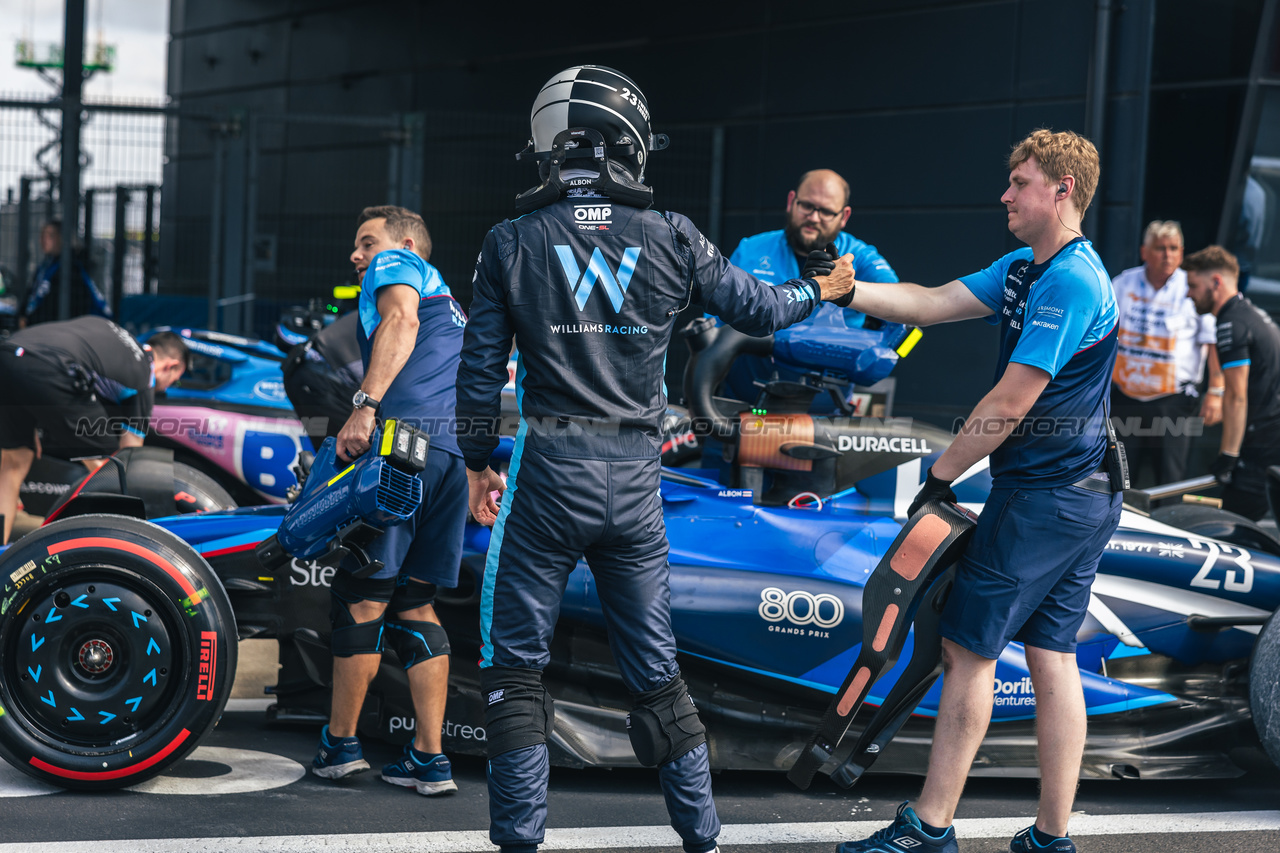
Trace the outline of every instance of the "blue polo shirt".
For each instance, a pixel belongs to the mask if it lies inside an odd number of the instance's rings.
[[[399,284],[411,286],[420,294],[418,313],[419,326],[413,351],[381,400],[383,417],[400,419],[416,424],[431,437],[431,448],[461,456],[456,437],[455,420],[456,397],[455,386],[466,316],[436,269],[415,253],[403,248],[379,253],[365,271],[358,306],[360,320],[358,333],[362,362],[367,373],[374,341],[382,319],[377,308],[377,292],[385,286]]]
[[[1024,247],[1005,256],[986,269],[959,279],[976,297],[995,312],[987,321],[1001,327],[1001,347],[994,381],[998,382],[1010,361],[1046,370],[1052,379],[1014,432],[990,455],[991,471],[997,487],[1051,488],[1071,484],[1091,473],[1104,459],[1106,441],[1105,420],[1109,415],[1109,385],[1116,355],[1117,308],[1109,275],[1089,241],[1079,238],[1067,244],[1045,263],[1035,264],[1032,250]]]
[[[800,260],[787,242],[784,230],[776,230],[743,238],[730,258],[730,262],[765,282],[774,285],[798,278],[801,272]],[[760,390],[752,383],[766,380],[776,371],[782,379],[794,379],[799,375],[777,365],[771,359],[755,356],[746,356],[737,359],[726,381],[729,392],[735,398],[753,403]],[[855,255],[854,272],[856,280],[874,282],[898,282],[897,274],[876,248],[843,231],[838,233],[834,241],[840,255],[851,253]],[[830,303],[820,303],[808,318],[797,323],[793,328],[822,319],[824,325],[844,325],[851,328],[862,328],[866,316],[852,309],[844,309]],[[815,399],[814,413],[831,411],[831,402],[823,394]]]

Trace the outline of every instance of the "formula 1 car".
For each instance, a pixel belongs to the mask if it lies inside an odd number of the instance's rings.
[[[300,453],[314,450],[285,394],[281,368],[285,353],[266,341],[199,329],[172,329],[183,336],[191,355],[191,366],[179,382],[156,400],[147,443],[173,450],[176,461],[197,469],[220,484],[241,505],[284,503],[296,480],[292,471]],[[142,341],[161,328],[140,337]]]
[[[287,508],[266,506],[145,521],[100,515],[65,515],[0,555],[0,753],[28,773],[66,787],[101,788],[135,784],[188,753],[215,721],[231,685],[236,635],[279,639],[281,667],[270,722],[320,722],[328,712],[328,582],[334,566],[294,559],[266,572],[256,549],[278,531]],[[706,424],[732,451],[728,471],[664,470],[662,492],[670,549],[672,615],[683,673],[707,728],[713,768],[789,770],[860,651],[863,635],[863,588],[898,533],[924,471],[952,440],[949,432],[909,421],[810,416],[794,382],[745,406],[713,398],[724,366],[747,346],[785,352],[803,366],[803,340],[746,341],[722,330],[700,341],[688,391],[695,425]],[[1147,512],[1127,508],[1102,560],[1077,654],[1091,722],[1082,775],[1089,778],[1209,778],[1239,775],[1238,748],[1261,748],[1280,764],[1280,541],[1252,523],[1219,510],[1193,506]],[[637,766],[624,725],[630,702],[610,654],[594,578],[581,566],[569,579],[544,680],[557,704],[550,759],[560,766]],[[896,665],[871,687],[867,708],[826,768],[840,781],[852,783],[874,750],[877,771],[924,773],[940,687],[912,668],[914,634]],[[478,608],[489,530],[472,525],[467,532],[461,584],[436,602],[454,650],[443,740],[447,753],[484,755],[484,706],[478,679]],[[1034,695],[1022,650],[1015,642],[998,659],[992,724],[972,771],[976,775],[1035,776]],[[815,350],[814,389],[834,378],[868,385],[891,370],[911,330],[887,326],[842,337],[845,359],[827,343]],[[410,737],[414,718],[404,673],[388,652],[360,720],[361,733],[399,743]],[[961,504],[979,510],[991,481],[980,464],[953,487]],[[769,411],[774,398],[792,402],[791,411]]]

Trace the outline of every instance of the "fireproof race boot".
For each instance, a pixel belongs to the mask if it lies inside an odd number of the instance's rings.
[[[412,743],[404,747],[404,755],[399,761],[382,767],[382,780],[395,785],[415,788],[418,793],[428,797],[457,791],[457,784],[452,780],[450,760],[443,754],[427,755],[412,748]]]
[[[322,729],[318,751],[312,762],[312,771],[315,775],[329,779],[340,779],[371,768],[364,758],[359,740],[353,736],[335,740],[330,737],[328,725]]]
[[[934,837],[924,832],[914,811],[904,802],[899,806],[896,819],[893,824],[862,841],[843,842],[837,846],[836,853],[902,853],[907,850],[923,853],[958,853],[959,849],[954,829],[950,826],[941,837]]]
[[[1072,840],[1067,837],[1054,838],[1048,844],[1041,844],[1035,836],[1034,825],[1017,833],[1010,843],[1010,852],[1015,853],[1077,853],[1077,849]]]

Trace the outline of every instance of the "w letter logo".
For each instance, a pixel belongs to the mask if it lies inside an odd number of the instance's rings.
[[[585,273],[581,272],[571,247],[566,245],[556,245],[555,251],[576,299],[577,308],[582,311],[597,281],[604,290],[616,312],[621,310],[627,288],[637,265],[641,249],[637,247],[626,248],[616,278],[607,265],[599,248],[594,249]]]

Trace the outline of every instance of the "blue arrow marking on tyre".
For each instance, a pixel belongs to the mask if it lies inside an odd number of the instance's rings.
[[[34,682],[38,683],[42,672],[42,666],[38,665],[33,671],[29,666],[27,671],[31,676]]]
[[[53,691],[49,690],[47,697],[40,697],[41,701],[51,706],[56,708],[56,700],[55,702]]]
[[[161,651],[161,650],[154,638],[150,638],[147,647],[146,652],[147,656],[151,656],[153,648],[158,655]]]
[[[88,604],[83,603],[87,598],[87,594],[83,594],[73,601],[72,601],[70,605],[84,609],[88,609]]]
[[[115,613],[118,609],[114,606],[114,602],[118,602],[122,599],[118,598],[103,598],[102,603]]]
[[[147,622],[148,621],[147,617],[135,611],[131,611],[132,616],[133,624],[135,628],[139,627],[139,619],[143,622]]]
[[[45,619],[46,624],[58,621],[60,621],[63,617],[56,612],[56,607],[51,609],[48,615]]]
[[[34,652],[45,643],[44,638],[37,638],[37,636],[33,634],[31,637],[32,652]]]
[[[102,711],[98,711],[99,715],[103,717],[99,725],[104,725],[117,716],[108,712]]]
[[[141,701],[143,697],[136,697],[125,701],[125,704],[131,706],[131,711],[136,712],[137,711]]]
[[[143,679],[144,683],[150,681],[153,686],[157,686],[157,681],[156,670],[154,667]]]
[[[83,721],[85,718],[81,714],[76,708],[72,707],[71,710],[73,712],[73,716],[70,716],[65,719],[69,722],[72,721]]]

